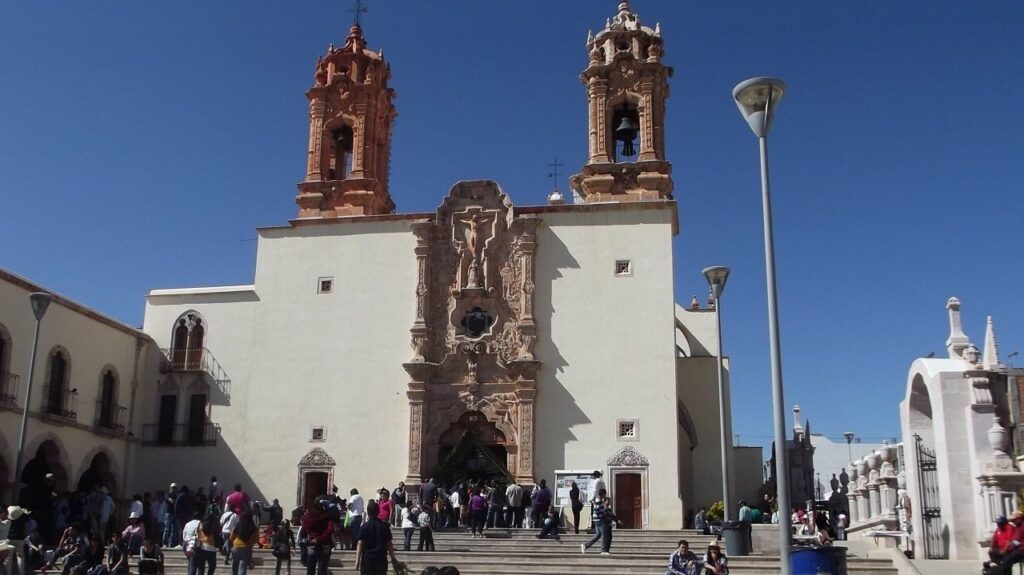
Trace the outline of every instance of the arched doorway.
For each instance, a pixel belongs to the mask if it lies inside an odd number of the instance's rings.
[[[913,450],[912,459],[914,464],[912,468],[916,473],[916,501],[911,501],[912,508],[916,506],[914,517],[915,522],[920,522],[919,532],[924,548],[924,557],[928,559],[949,559],[949,534],[942,515],[941,502],[940,467],[944,462],[940,461],[936,447],[936,435],[933,416],[933,404],[929,388],[921,374],[916,374],[910,385],[908,420],[913,439],[913,445],[904,445],[905,452],[909,449]]]
[[[26,486],[26,490],[33,486],[44,486],[46,474],[54,474],[54,485],[58,491],[65,491],[68,487],[68,476],[67,469],[61,460],[60,449],[53,440],[45,440],[38,448],[33,458],[26,463],[21,474],[21,482]]]
[[[512,482],[507,467],[508,450],[505,434],[481,412],[472,411],[464,414],[441,435],[438,444],[438,464],[434,474],[435,478],[447,484],[466,479],[481,481],[497,480],[504,483]]]
[[[108,455],[103,452],[99,452],[93,457],[88,468],[83,471],[78,481],[78,490],[88,492],[100,487],[106,487],[115,498],[117,493],[116,484],[116,480],[111,470],[111,463]]]

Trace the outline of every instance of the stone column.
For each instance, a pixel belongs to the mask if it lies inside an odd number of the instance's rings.
[[[864,523],[870,521],[870,513],[867,489],[858,489],[856,493],[857,503],[857,513],[859,518],[859,522]]]
[[[516,473],[516,482],[521,484],[534,483],[533,457],[534,453],[534,402],[536,395],[535,382],[520,381],[520,387],[516,393],[518,401],[518,459]]]
[[[365,173],[364,168],[367,143],[367,117],[367,103],[356,103],[353,108],[355,119],[353,128],[354,140],[352,155],[352,171],[351,176],[354,178],[365,178]]]
[[[642,108],[642,113],[640,114],[641,132],[641,147],[639,160],[644,161],[651,161],[656,159],[654,135],[655,115],[653,100],[653,95],[654,87],[653,78],[648,77],[643,80],[640,85]]]
[[[598,78],[591,78],[588,87],[588,94],[591,104],[591,110],[590,133],[593,146],[589,163],[607,163],[611,161],[607,143],[608,137],[607,96],[608,86],[606,80]]]
[[[859,523],[860,519],[857,502],[856,495],[852,490],[849,490],[846,496],[848,501],[849,516],[848,521],[849,527]]]
[[[410,382],[407,391],[410,412],[409,435],[408,469],[405,481],[406,485],[416,485],[422,483],[422,463],[424,406],[426,398],[426,384],[421,382]]]
[[[414,249],[417,261],[416,312],[413,326],[410,331],[412,335],[412,345],[414,352],[413,362],[421,362],[426,360],[424,355],[428,341],[428,335],[429,331],[426,324],[426,316],[429,304],[428,300],[429,266],[428,262],[429,248],[429,242],[433,229],[433,224],[429,222],[412,223],[412,229],[417,239],[417,243]]]
[[[310,124],[308,150],[307,171],[305,181],[322,181],[322,147],[323,135],[322,135],[324,119],[326,111],[326,105],[325,101],[319,98],[314,98],[310,103],[309,111],[310,117]]]
[[[880,491],[878,482],[873,482],[868,485],[868,498],[870,506],[870,520],[877,520],[881,514],[881,508]]]

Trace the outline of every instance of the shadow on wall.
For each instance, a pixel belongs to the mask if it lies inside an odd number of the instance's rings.
[[[538,461],[536,468],[565,469],[565,449],[569,442],[577,439],[570,430],[574,426],[590,422],[571,394],[558,379],[558,374],[563,373],[567,363],[555,344],[551,333],[552,319],[557,312],[553,307],[551,295],[555,287],[555,281],[563,276],[559,270],[579,268],[579,264],[567,247],[555,234],[548,232],[538,243],[538,249],[549,264],[536,267],[534,313],[539,337],[536,349],[537,358],[543,362],[538,379],[537,406],[537,416],[535,426],[535,449],[537,453],[551,454],[555,459]],[[542,445],[548,447],[562,446],[559,453],[539,449]],[[573,334],[577,337],[586,337],[586,334]]]
[[[164,491],[173,481],[180,486],[187,485],[194,492],[201,486],[205,493],[209,488],[211,476],[216,476],[225,496],[232,492],[234,483],[240,483],[243,489],[252,499],[264,502],[269,500],[245,468],[223,436],[219,436],[215,446],[192,447],[141,447],[138,479],[134,483],[136,491]],[[281,493],[275,496],[281,499]]]

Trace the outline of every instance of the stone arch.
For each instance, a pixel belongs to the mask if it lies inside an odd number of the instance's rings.
[[[493,424],[505,436],[506,468],[513,477],[517,472],[517,457],[519,446],[519,433],[514,422],[516,406],[511,399],[493,396],[481,405],[468,406],[462,401],[454,401],[446,407],[430,410],[431,420],[423,436],[424,455],[422,459],[421,472],[428,475],[437,463],[437,449],[441,435],[446,431],[465,414],[471,411],[482,412],[488,422]]]
[[[26,485],[31,485],[42,481],[46,473],[53,473],[58,491],[67,491],[70,487],[70,479],[73,471],[67,451],[59,437],[50,431],[34,437],[25,453],[32,455],[20,471],[20,479]]]
[[[677,402],[677,418],[678,424],[686,434],[690,440],[691,446],[691,451],[697,448],[698,444],[698,436],[694,422],[686,405],[681,398]]]
[[[208,325],[203,315],[195,309],[189,309],[178,316],[173,325],[171,336],[171,364],[180,369],[197,369],[203,365],[203,352],[208,336]]]
[[[80,490],[88,490],[95,486],[102,486],[107,488],[116,500],[119,494],[117,479],[119,470],[115,456],[106,446],[96,446],[85,455],[79,468],[81,470],[76,487]]]
[[[932,449],[935,444],[935,437],[932,400],[930,392],[921,374],[915,374],[911,382],[908,396],[909,414],[909,423],[912,434],[920,435],[925,445]]]

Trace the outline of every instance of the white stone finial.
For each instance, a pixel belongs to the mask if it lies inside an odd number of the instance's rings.
[[[588,30],[588,33],[586,45],[589,46],[593,41],[593,34],[592,30]]]
[[[655,36],[661,36],[660,22],[656,22],[654,33]]]
[[[994,325],[992,317],[988,315],[987,320],[983,354],[982,363],[983,370],[993,370],[1002,367],[999,360],[998,349],[994,329]]]
[[[963,353],[970,344],[970,339],[964,334],[961,324],[960,309],[961,301],[955,297],[950,297],[947,301],[946,307],[949,314],[950,330],[950,334],[946,341],[946,345],[950,359],[963,359]]]
[[[803,430],[803,427],[801,423],[799,418],[801,409],[799,405],[794,405],[793,410],[792,408],[794,419],[794,431],[798,432]]]

